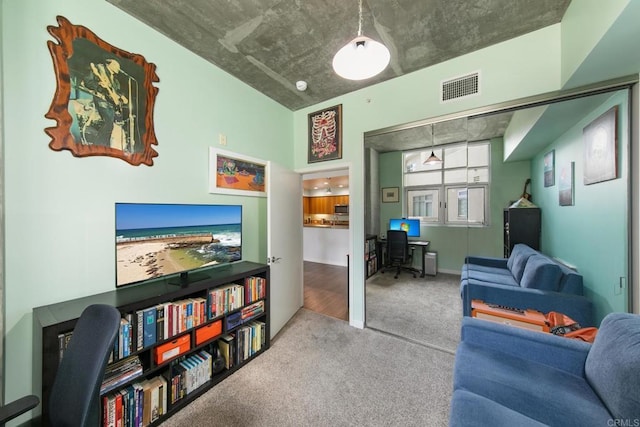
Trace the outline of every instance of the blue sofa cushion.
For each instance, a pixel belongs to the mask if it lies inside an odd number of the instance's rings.
[[[449,427],[474,427],[481,426],[504,427],[511,427],[515,426],[522,427],[532,426],[539,427],[545,425],[526,416],[486,398],[464,390],[455,390],[453,396],[451,403],[451,416],[449,422]]]
[[[640,348],[640,321],[637,315],[625,313],[615,313],[607,316],[602,322],[595,340],[585,362],[585,375],[596,392],[616,419],[629,420],[640,420],[640,359],[638,355]]]
[[[582,426],[600,425],[605,426],[612,417],[585,378],[545,364],[525,359],[482,345],[468,343],[463,340],[457,349],[454,374],[454,390],[465,390],[483,397],[541,423],[552,426],[567,425],[567,420],[571,420],[571,425]]]
[[[562,271],[558,265],[549,261],[545,256],[536,254],[537,255],[531,255],[528,259],[520,283],[521,287],[550,291],[558,291],[560,280],[562,275]]]
[[[528,246],[524,244],[516,244],[512,250],[507,263],[507,267],[517,282],[520,282],[522,278],[526,264],[530,256],[537,254],[537,251]]]

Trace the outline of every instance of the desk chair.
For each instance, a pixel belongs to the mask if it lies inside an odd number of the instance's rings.
[[[387,230],[387,243],[386,254],[388,263],[382,271],[384,273],[386,267],[396,267],[396,273],[394,277],[397,279],[401,271],[404,270],[411,273],[415,279],[418,270],[411,267],[411,265],[413,258],[413,247],[409,247],[407,234],[405,231],[397,230]]]
[[[82,313],[76,324],[70,341],[58,368],[49,398],[49,417],[48,424],[52,426],[97,426],[101,424],[100,390],[106,366],[118,332],[121,318],[120,312],[113,306],[97,304],[88,306]],[[4,427],[5,423],[34,408],[39,404],[38,396],[26,396],[0,408],[0,425]]]

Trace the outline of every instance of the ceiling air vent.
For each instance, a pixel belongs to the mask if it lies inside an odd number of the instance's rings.
[[[479,92],[479,72],[475,72],[464,76],[458,77],[441,82],[441,102],[447,102],[453,100],[478,94]]]

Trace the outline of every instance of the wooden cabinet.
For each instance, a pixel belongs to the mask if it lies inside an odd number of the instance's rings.
[[[504,212],[504,257],[508,258],[515,244],[522,243],[526,244],[536,250],[540,250],[541,218],[541,212],[539,208],[506,208]]]
[[[269,298],[269,266],[250,262],[240,262],[199,272],[207,277],[185,286],[174,285],[165,280],[121,288],[105,293],[41,307],[33,308],[33,389],[41,391],[42,425],[48,424],[47,412],[50,392],[67,336],[71,336],[74,326],[82,311],[89,305],[98,303],[116,306],[123,316],[123,322],[131,320],[130,335],[123,335],[123,328],[116,341],[129,344],[127,354],[122,353],[122,347],[115,347],[112,357],[116,367],[119,360],[125,362],[133,358],[143,369],[132,378],[125,377],[110,390],[102,392],[103,416],[107,402],[150,383],[164,381],[172,387],[163,387],[167,404],[160,415],[151,424],[159,424],[270,347]],[[145,343],[139,341],[138,327],[162,327],[137,313],[172,306],[171,313],[175,313],[173,325],[185,325],[179,331]],[[233,360],[219,372],[207,372],[201,369],[189,373],[190,377],[197,376],[198,387],[184,392],[181,381],[185,367],[188,371],[194,360],[201,360],[230,346],[233,350]],[[179,341],[184,344],[174,348],[177,353],[163,351]],[[159,335],[166,328],[154,330]],[[144,341],[150,331],[144,330]],[[194,310],[188,310],[190,301]],[[235,300],[233,306],[226,303]]]
[[[332,196],[310,197],[303,197],[303,212],[306,214],[327,214],[331,215],[334,214],[334,205],[349,205],[349,195],[342,195],[340,196]]]
[[[311,214],[310,201],[311,198],[309,197],[303,197],[303,213],[305,216]]]

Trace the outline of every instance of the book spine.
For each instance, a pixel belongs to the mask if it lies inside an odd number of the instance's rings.
[[[144,310],[144,324],[143,328],[144,338],[144,348],[148,347],[152,345],[156,342],[156,307],[151,307]]]
[[[136,316],[135,319],[136,329],[136,350],[139,351],[144,348],[144,334],[143,330],[144,322],[144,314],[143,310],[139,310],[135,312]]]

